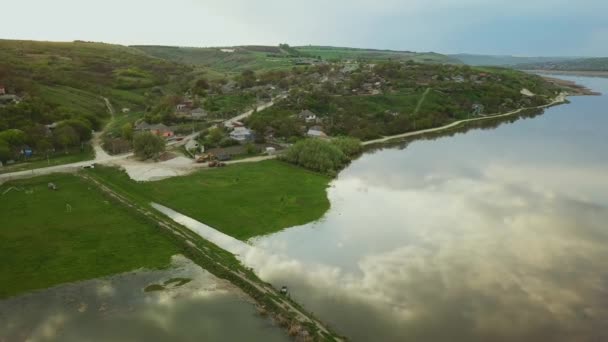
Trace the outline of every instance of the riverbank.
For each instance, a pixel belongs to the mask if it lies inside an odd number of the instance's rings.
[[[598,77],[608,77],[608,71],[576,71],[554,70],[546,70],[541,69],[537,70],[521,70],[529,73],[542,74],[563,75],[568,76],[575,76]]]
[[[563,92],[562,91],[554,100],[547,104],[539,106],[533,107],[522,108],[506,113],[501,113],[482,116],[474,118],[456,121],[444,126],[399,134],[363,142],[362,145],[365,146],[384,143],[394,140],[399,139],[439,132],[451,129],[465,123],[485,120],[503,117],[506,117],[521,113],[526,110],[545,108],[567,102],[566,96],[569,95]]]
[[[153,208],[149,202],[113,184],[108,184],[101,178],[92,173],[80,173],[79,176],[89,181],[115,203],[120,204],[158,228],[160,232],[175,244],[182,254],[215,276],[228,281],[242,290],[255,300],[259,308],[259,314],[268,315],[293,338],[305,341],[342,341],[343,338],[334,333],[325,325],[287,296],[283,295],[275,288],[259,279],[254,272],[241,264],[234,255],[203,238],[194,232],[163,215]]]

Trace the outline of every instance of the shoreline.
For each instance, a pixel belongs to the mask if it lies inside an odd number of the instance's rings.
[[[444,131],[458,126],[465,123],[486,120],[495,118],[511,116],[522,112],[526,110],[547,108],[556,105],[562,104],[567,102],[567,96],[571,96],[573,95],[563,92],[556,96],[552,102],[541,106],[520,108],[510,112],[495,114],[474,118],[456,121],[446,125],[438,127],[415,131],[384,137],[377,139],[362,142],[362,146],[369,146],[369,145],[385,143],[394,140],[432,133]]]
[[[522,71],[530,73],[542,74],[563,75],[577,76],[598,77],[608,77],[608,71],[596,71],[574,70],[562,70],[540,69],[534,69],[530,70],[522,70]]]

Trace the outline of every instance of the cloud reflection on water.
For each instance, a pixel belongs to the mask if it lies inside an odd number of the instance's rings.
[[[434,173],[415,167],[384,170],[380,176],[376,169],[366,173],[366,163],[374,164],[374,155],[350,172],[346,170],[328,191],[333,207],[322,221],[256,240],[255,245],[267,250],[286,254],[285,259],[269,261],[251,256],[246,262],[256,268],[262,278],[277,283],[288,283],[299,300],[343,331],[360,340],[382,336],[382,340],[501,341],[595,341],[607,337],[605,327],[608,322],[608,270],[603,262],[608,259],[608,208],[599,201],[608,189],[604,176],[607,169],[600,164],[587,168],[565,165],[555,166],[521,162],[507,166],[490,159],[475,172],[457,167]]]

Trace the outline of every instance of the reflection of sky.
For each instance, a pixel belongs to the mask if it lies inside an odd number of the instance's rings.
[[[130,272],[111,277],[68,284],[0,301],[0,341],[213,341],[287,341],[286,335],[276,328],[267,320],[256,315],[253,305],[246,301],[244,294],[226,282],[219,280],[187,259],[176,255],[172,268],[163,270]],[[188,283],[179,287],[167,285],[168,290],[144,293],[144,288],[151,284],[161,284],[174,277],[193,279]]]
[[[284,265],[251,260],[264,279],[289,284],[295,296],[344,333],[363,340],[376,336],[386,340],[414,339],[418,340],[541,341],[599,340],[608,339],[604,327],[608,322],[608,270],[602,262],[608,259],[608,179],[608,136],[605,132],[608,122],[608,96],[571,98],[572,104],[552,108],[541,116],[502,126],[495,130],[476,130],[449,138],[411,143],[405,150],[389,149],[363,156],[340,175],[329,190],[332,208],[321,221],[256,240],[254,244],[300,261]],[[580,82],[608,94],[608,79],[583,78]]]

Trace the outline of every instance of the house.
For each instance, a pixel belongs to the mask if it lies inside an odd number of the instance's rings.
[[[6,94],[6,90],[4,86],[2,85],[0,85],[0,95],[4,95]]]
[[[13,104],[17,104],[20,102],[20,98],[16,95],[12,95],[6,94],[4,95],[0,95],[0,105]]]
[[[149,131],[153,134],[163,137],[167,138],[172,137],[174,136],[174,132],[167,126],[163,124],[156,124],[158,125],[153,125],[149,127]]]
[[[125,108],[127,107],[121,109],[122,113],[126,114],[130,112],[130,108]]]
[[[179,112],[185,112],[192,108],[194,103],[190,100],[186,100],[188,101],[184,101],[178,104],[177,103],[176,110]]]
[[[148,131],[153,134],[164,137],[172,137],[174,136],[174,132],[167,126],[163,124],[159,124],[153,125],[149,124],[146,122],[141,122],[135,126],[135,130],[138,131]]]
[[[318,138],[326,138],[328,137],[326,133],[323,132],[321,127],[319,126],[313,126],[315,127],[311,127],[307,132],[307,136],[309,137]]]
[[[299,118],[306,121],[308,123],[312,123],[317,121],[317,117],[315,113],[314,113],[309,110],[303,110],[298,114],[298,118]]]
[[[276,155],[276,148],[274,147],[266,147],[265,152],[267,155],[271,156]]]
[[[230,132],[230,137],[235,140],[241,143],[245,143],[253,140],[253,133],[252,131],[245,127],[235,127],[233,131]]]
[[[464,83],[465,81],[464,77],[462,75],[458,75],[453,77],[452,76],[452,81],[456,82],[457,83]]]
[[[208,114],[204,109],[200,108],[195,108],[197,109],[194,109],[190,112],[191,118],[195,120],[199,120],[203,119],[208,116]]]
[[[473,114],[476,115],[480,115],[482,114],[484,110],[484,106],[481,104],[473,104],[472,108],[473,110]]]

